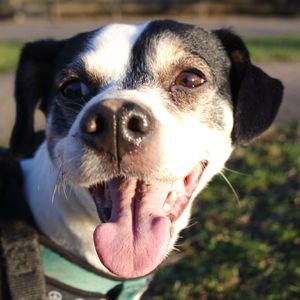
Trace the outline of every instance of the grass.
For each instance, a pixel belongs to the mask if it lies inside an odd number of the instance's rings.
[[[300,62],[300,35],[292,35],[294,36],[262,37],[250,38],[246,38],[246,42],[250,50],[252,57],[255,62],[275,62],[273,61],[293,62],[295,61]],[[17,41],[13,42],[0,42],[0,72],[10,72],[15,70],[21,48],[23,44],[21,41]]]
[[[179,243],[181,252],[171,256],[170,263],[159,271],[143,300],[211,300],[300,300],[300,137],[300,123],[281,127],[272,130],[262,139],[247,148],[237,148],[227,167],[236,171],[227,171],[226,175],[238,193],[240,198],[238,202],[220,175],[200,194],[194,207],[191,227],[183,231],[183,238]]]
[[[0,72],[10,72],[15,70],[18,60],[23,43],[19,41],[15,41],[11,42],[0,42]]]
[[[274,62],[272,61],[289,62],[300,61],[300,35],[298,36],[288,36],[268,37],[250,38],[246,39],[246,42],[254,61],[257,62]]]

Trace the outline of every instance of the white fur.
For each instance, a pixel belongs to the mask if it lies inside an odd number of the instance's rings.
[[[51,161],[47,150],[46,143],[43,143],[33,158],[21,161],[21,165],[24,175],[24,186],[27,199],[35,220],[41,231],[61,246],[75,255],[86,259],[92,265],[108,273],[109,272],[100,262],[95,250],[93,240],[93,233],[96,227],[99,223],[99,218],[93,200],[87,190],[66,184],[57,186],[56,185],[59,179],[57,170]]]
[[[153,70],[162,70],[167,69],[170,65],[175,63],[181,59],[186,53],[183,46],[181,41],[177,38],[175,34],[170,34],[159,38],[154,42],[154,46],[155,52],[150,55],[148,61],[151,65]]]
[[[105,80],[110,81],[117,81],[124,75],[129,59],[131,49],[137,38],[148,24],[148,22],[140,25],[116,24],[109,25],[98,30],[88,46],[88,49],[81,58],[83,61],[87,69],[94,74],[100,74],[105,77]]]

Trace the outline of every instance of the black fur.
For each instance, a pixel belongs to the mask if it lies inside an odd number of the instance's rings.
[[[0,148],[0,219],[0,223],[4,220],[13,220],[24,219],[31,223],[32,219],[31,213],[28,207],[24,198],[23,191],[23,180],[21,168],[19,162],[12,157],[8,149]]]
[[[277,113],[281,103],[283,95],[283,85],[279,80],[272,78],[265,73],[259,68],[252,64],[250,58],[249,53],[245,45],[241,39],[230,31],[225,29],[215,31],[215,33],[221,41],[231,61],[230,79],[234,108],[234,125],[232,133],[232,137],[233,143],[245,145],[264,131],[271,125]]]
[[[44,40],[26,44],[22,52],[20,59],[16,76],[15,94],[16,100],[16,122],[14,126],[10,142],[10,147],[14,156],[19,157],[23,157],[31,155],[43,138],[43,134],[38,135],[34,133],[34,112],[39,102],[39,107],[45,115],[49,105],[49,93],[51,89],[54,65],[53,63],[56,56],[63,46],[63,42],[58,42],[50,40]]]
[[[178,23],[174,21],[170,20],[156,20],[158,21],[153,21],[146,27],[137,40],[133,46],[130,61],[130,66],[127,73],[126,78],[123,84],[123,87],[129,89],[134,89],[143,84],[153,82],[153,76],[152,72],[147,63],[147,58],[153,50],[153,41],[158,37],[163,34],[170,33],[176,34],[178,37],[183,38],[187,31],[192,29],[194,27],[191,25]]]
[[[16,121],[13,130],[10,142],[10,147],[13,155],[20,158],[32,155],[39,145],[44,139],[44,132],[34,132],[34,112],[37,107],[46,115],[49,109],[54,93],[53,89],[55,81],[55,75],[69,63],[72,62],[78,53],[82,52],[87,45],[88,40],[95,33],[94,32],[79,34],[70,39],[60,41],[50,40],[42,40],[26,44],[22,51],[17,70],[15,87],[16,109]]]

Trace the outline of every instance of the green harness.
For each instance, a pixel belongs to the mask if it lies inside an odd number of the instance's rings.
[[[61,283],[66,286],[90,293],[106,295],[111,291],[118,287],[120,288],[120,293],[116,299],[121,300],[130,300],[143,291],[148,285],[150,280],[150,276],[136,279],[123,281],[101,276],[79,265],[72,262],[46,246],[42,245],[41,248],[41,255],[43,267],[46,278]]]

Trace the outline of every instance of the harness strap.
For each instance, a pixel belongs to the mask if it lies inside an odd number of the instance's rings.
[[[45,237],[41,235],[40,240],[41,256],[47,284],[51,284],[59,288],[59,291],[68,291],[73,294],[82,295],[81,299],[91,299],[130,300],[134,298],[147,288],[152,278],[152,275],[135,279],[125,280],[117,279],[105,274],[89,265],[79,260],[71,254]],[[64,297],[63,297],[63,299],[69,299]]]
[[[45,280],[42,267],[39,248],[38,236],[34,229],[29,226],[24,222],[16,221],[6,221],[1,223],[1,244],[7,272],[7,280],[12,300],[41,300],[46,299]]]

